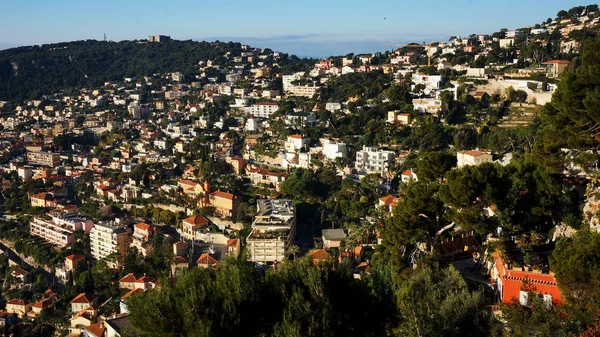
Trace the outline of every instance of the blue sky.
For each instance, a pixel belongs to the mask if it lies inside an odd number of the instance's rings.
[[[372,52],[390,49],[396,44],[447,39],[451,35],[467,35],[473,33],[491,33],[502,28],[516,28],[541,22],[556,15],[559,10],[588,4],[570,0],[417,0],[373,1],[307,0],[299,1],[277,0],[252,1],[156,0],[133,1],[121,0],[90,1],[86,0],[0,0],[0,49],[15,46],[88,39],[101,39],[105,31],[109,40],[142,39],[151,34],[171,35],[175,39],[193,39],[237,41],[299,55],[318,57],[350,53]]]

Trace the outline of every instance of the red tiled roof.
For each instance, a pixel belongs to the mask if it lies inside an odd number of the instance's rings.
[[[135,225],[136,228],[147,231],[154,227],[154,226],[146,224],[147,223],[139,223]]]
[[[225,192],[220,191],[216,191],[212,193],[209,195],[231,200],[233,200],[235,196],[233,194]]]
[[[84,328],[88,333],[92,335],[98,337],[103,337],[106,330],[106,329],[102,321],[99,323],[93,324]]]
[[[197,225],[207,225],[209,224],[208,220],[204,217],[200,215],[196,215],[198,216],[194,216],[183,219],[183,222],[190,224]]]
[[[91,303],[96,299],[97,295],[89,293],[81,293],[73,299],[70,303]]]
[[[316,249],[309,251],[308,254],[312,259],[325,260],[327,260],[331,258],[331,257],[328,252],[323,249]]]
[[[204,253],[198,258],[197,263],[197,264],[214,265],[218,263],[218,261],[212,254],[208,253]]]
[[[65,258],[72,261],[81,261],[85,260],[85,256],[81,254],[74,254],[70,255],[65,257]]]
[[[136,288],[123,295],[121,298],[122,301],[135,294],[140,292],[144,292],[144,290],[139,288]]]
[[[13,299],[9,301],[8,300],[7,304],[16,305],[24,306],[26,304],[24,300],[20,299]]]
[[[124,283],[131,283],[136,282],[137,278],[138,279],[133,273],[130,273],[128,274],[119,280],[119,283],[123,282]]]
[[[237,246],[239,239],[229,239],[228,241],[227,239],[227,244],[225,244],[229,247],[232,247]]]
[[[178,264],[188,263],[188,261],[187,257],[179,256],[174,256],[171,263]]]

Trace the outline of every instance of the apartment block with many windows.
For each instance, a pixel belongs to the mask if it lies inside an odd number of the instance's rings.
[[[249,261],[261,264],[271,264],[281,262],[285,259],[288,249],[293,243],[295,232],[296,219],[294,206],[291,200],[283,199],[262,199],[257,201],[258,212],[252,225],[252,230],[250,234],[247,238],[247,247],[249,254]]]
[[[90,232],[90,238],[91,252],[94,259],[99,260],[104,258],[113,253],[118,252],[121,254],[122,259],[125,255],[130,242],[131,232],[127,227],[116,222],[103,222],[95,225],[93,229]]]

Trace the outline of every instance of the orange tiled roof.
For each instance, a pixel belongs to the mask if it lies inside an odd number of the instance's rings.
[[[147,231],[153,228],[154,226],[144,223],[139,223],[135,225],[136,228]]]
[[[218,263],[218,261],[212,254],[208,253],[204,253],[198,258],[197,263],[198,264],[214,265]]]
[[[121,297],[121,301],[123,301],[129,297],[135,294],[140,292],[144,292],[145,291],[139,288],[135,288],[127,293]]]
[[[9,301],[8,300],[7,304],[16,305],[24,306],[26,304],[24,300],[20,299],[13,299]]]
[[[233,200],[235,196],[233,194],[225,192],[220,191],[216,191],[210,194],[214,196],[230,200]]]
[[[91,303],[96,299],[97,295],[89,293],[81,293],[73,299],[70,303]]]
[[[228,241],[227,239],[227,244],[225,244],[229,247],[237,246],[239,239],[229,239]]]
[[[196,215],[196,216],[189,217],[183,220],[183,222],[185,222],[189,224],[198,225],[208,225],[208,220],[204,217],[200,215]]]
[[[81,254],[74,254],[70,255],[65,257],[65,258],[72,261],[81,261],[85,260],[85,256]]]
[[[331,259],[331,257],[328,252],[323,249],[315,249],[308,252],[309,255],[312,259],[325,260]]]
[[[98,337],[103,337],[106,330],[106,329],[102,321],[99,323],[93,324],[84,328],[88,333],[92,335]]]
[[[119,280],[119,283],[123,282],[124,283],[131,283],[136,282],[137,278],[138,279],[133,273],[130,273],[128,274]]]

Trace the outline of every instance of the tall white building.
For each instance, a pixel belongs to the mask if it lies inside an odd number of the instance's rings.
[[[291,200],[283,199],[262,199],[257,201],[258,212],[252,225],[252,230],[246,241],[249,255],[249,261],[262,264],[269,264],[281,262],[286,258],[288,248],[293,244],[295,233],[296,218],[294,205]]]
[[[396,156],[393,151],[382,150],[378,150],[377,147],[367,147],[365,145],[361,151],[357,151],[356,156],[356,160],[355,165],[356,169],[360,172],[369,173],[380,173],[382,174],[388,171],[390,166],[392,165],[394,161]]]
[[[91,252],[94,259],[99,260],[104,258],[113,253],[117,252],[121,253],[121,258],[125,258],[126,251],[129,244],[131,234],[131,230],[127,228],[127,226],[112,222],[106,222],[104,223],[100,223],[95,225],[90,232],[90,240]]]
[[[244,107],[244,111],[248,114],[254,117],[265,118],[270,118],[272,114],[274,114],[279,108],[278,103],[268,102],[259,102],[248,107]]]

